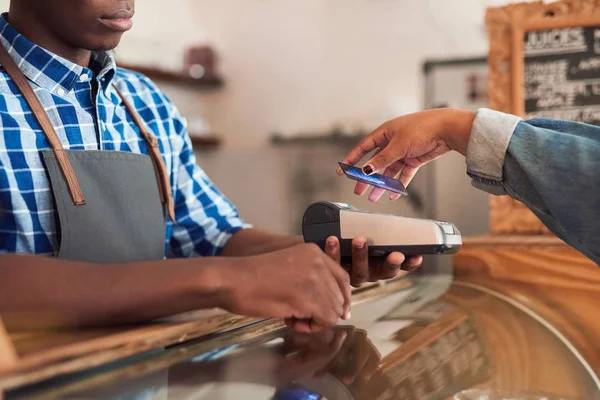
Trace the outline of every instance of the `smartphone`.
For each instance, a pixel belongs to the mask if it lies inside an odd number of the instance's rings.
[[[355,167],[341,162],[337,162],[346,176],[350,179],[368,184],[377,187],[396,193],[403,195],[407,195],[406,187],[398,180],[384,175],[375,173],[371,175],[368,175],[363,172],[361,168]]]

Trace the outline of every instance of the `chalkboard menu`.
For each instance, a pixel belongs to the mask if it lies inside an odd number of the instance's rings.
[[[541,117],[570,120],[600,125],[600,26],[594,26],[550,29],[525,32],[524,55],[525,114],[527,118]]]

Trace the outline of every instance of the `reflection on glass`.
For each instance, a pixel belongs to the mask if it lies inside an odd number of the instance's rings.
[[[498,390],[482,389],[471,389],[459,393],[452,397],[452,400],[570,400],[569,398],[561,396],[551,395],[540,393],[532,393],[528,394],[524,393],[506,393]]]
[[[293,384],[284,388],[278,389],[272,400],[319,400],[324,399],[322,395],[298,384]]]
[[[393,289],[372,289],[373,296],[360,291],[360,303],[352,309],[354,326],[339,326],[334,329],[310,335],[283,329],[271,322],[251,327],[248,331],[265,329],[249,336],[233,332],[224,337],[211,338],[168,349],[154,358],[64,382],[62,386],[53,382],[45,388],[9,394],[5,399],[20,398],[168,399],[201,400],[238,399],[251,400],[409,400],[414,399],[437,400],[522,400],[595,399],[599,388],[560,340],[528,315],[484,291],[458,284],[448,287],[447,282],[428,279],[428,283],[398,281]]]

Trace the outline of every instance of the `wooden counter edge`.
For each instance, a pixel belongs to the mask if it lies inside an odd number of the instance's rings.
[[[457,278],[468,277],[487,277],[499,280],[532,284],[537,285],[574,288],[585,290],[600,291],[600,267],[579,252],[555,237],[543,235],[487,235],[489,236],[469,237],[465,238],[463,248],[453,258],[453,273]]]
[[[7,370],[14,367],[17,361],[17,356],[16,351],[8,334],[4,326],[1,316],[0,317],[0,374],[3,370]]]
[[[553,235],[525,235],[503,234],[490,234],[492,235],[468,236],[463,238],[463,245],[467,248],[472,248],[493,246],[500,247],[507,247],[526,248],[539,247],[565,249],[571,248],[564,242]]]
[[[17,353],[17,359],[0,377],[0,392],[58,376],[91,368],[138,354],[196,339],[207,335],[227,332],[250,325],[261,320],[255,318],[243,317],[227,314],[222,314],[203,320],[171,324],[162,324],[152,325],[141,328],[127,330],[116,334],[89,340],[78,341],[74,339],[71,345],[57,347],[19,358]]]

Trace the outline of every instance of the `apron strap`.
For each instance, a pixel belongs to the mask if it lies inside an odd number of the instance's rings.
[[[39,124],[54,153],[62,173],[66,181],[73,201],[75,205],[82,205],[86,203],[79,182],[57,134],[42,105],[29,84],[26,78],[13,60],[4,46],[0,44],[0,63],[14,82],[32,111],[35,118]]]
[[[132,117],[147,145],[154,167],[159,189],[161,200],[166,207],[169,216],[174,223],[175,220],[174,202],[168,174],[163,160],[160,151],[156,137],[147,129],[141,117],[131,103],[117,86],[113,84],[114,88],[122,100],[129,113]]]

